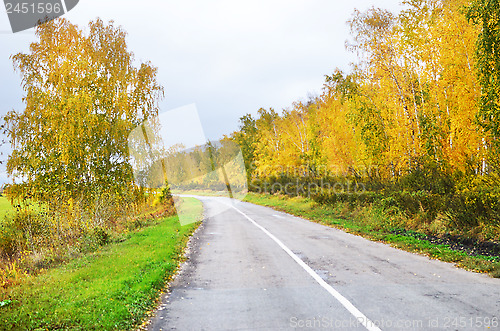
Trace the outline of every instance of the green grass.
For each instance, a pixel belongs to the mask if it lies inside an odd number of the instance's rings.
[[[431,258],[438,259],[442,261],[456,263],[457,266],[472,271],[491,274],[489,276],[500,278],[500,261],[497,259],[493,261],[490,257],[482,256],[470,256],[463,252],[452,250],[448,246],[434,244],[424,240],[420,240],[413,237],[393,234],[386,230],[391,227],[390,218],[378,213],[378,214],[368,211],[361,215],[356,215],[352,217],[346,217],[333,208],[328,206],[320,205],[310,199],[299,197],[290,198],[286,196],[268,195],[250,193],[246,196],[245,201],[269,207],[311,220],[327,226],[338,228],[350,233],[357,234],[372,240],[384,242],[400,249],[429,256]]]
[[[127,240],[106,246],[96,253],[79,258],[63,266],[44,272],[37,276],[29,277],[23,284],[11,288],[0,300],[11,299],[12,303],[5,307],[0,307],[0,329],[7,330],[65,329],[78,330],[127,330],[138,326],[147,316],[147,312],[153,308],[165,285],[172,277],[182,259],[184,248],[190,235],[197,227],[202,214],[202,205],[198,200],[186,198],[184,203],[190,204],[191,216],[197,222],[184,226],[180,225],[176,216],[163,219],[156,224],[131,234]]]
[[[0,196],[0,221],[4,219],[5,219],[5,217],[14,215],[15,211],[15,209],[8,198],[4,196]],[[38,212],[42,210],[43,209],[43,205],[39,203],[31,203],[28,199],[29,207],[30,209],[36,212]]]
[[[14,211],[14,209],[11,204],[9,200],[4,196],[0,196],[0,220],[1,220],[10,213]]]

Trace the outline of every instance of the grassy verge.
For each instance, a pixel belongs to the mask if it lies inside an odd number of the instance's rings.
[[[350,233],[357,234],[372,240],[388,243],[395,247],[411,252],[427,255],[432,258],[447,262],[453,262],[458,266],[465,269],[477,272],[488,273],[493,277],[500,278],[500,260],[489,257],[480,255],[476,256],[471,256],[463,252],[452,250],[446,245],[439,245],[435,244],[409,236],[393,234],[386,230],[388,228],[387,224],[381,225],[382,222],[390,222],[390,218],[376,213],[372,210],[357,211],[357,215],[353,215],[353,217],[344,217],[345,213],[341,213],[333,208],[318,204],[310,199],[299,197],[289,198],[291,197],[276,195],[267,195],[250,193],[246,196],[245,201],[269,207],[311,220],[331,227],[335,227]]]
[[[11,299],[11,304],[0,308],[0,329],[7,330],[63,329],[86,330],[126,330],[136,327],[147,315],[148,310],[151,310],[165,285],[174,274],[183,255],[183,250],[189,237],[199,224],[199,221],[185,226],[180,225],[176,216],[162,219],[154,225],[133,233],[123,242],[107,245],[98,252],[76,259],[65,265],[42,273],[35,277],[29,277],[20,285],[9,288],[0,300]],[[202,205],[198,200],[185,198],[184,203],[190,204],[193,220],[201,221]]]

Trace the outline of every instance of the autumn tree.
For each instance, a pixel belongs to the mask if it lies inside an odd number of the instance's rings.
[[[278,113],[272,108],[268,109],[261,108],[257,111],[259,116],[256,120],[256,126],[259,133],[259,138],[255,144],[255,152],[254,150],[256,171],[258,176],[273,174],[280,171],[276,169],[280,164],[279,159],[281,154],[282,142],[279,124],[281,119]]]
[[[37,41],[31,44],[29,53],[19,53],[12,56],[14,67],[21,74],[25,108],[21,111],[10,111],[5,118],[13,150],[8,159],[7,168],[9,174],[18,178],[21,183],[10,190],[18,197],[28,194],[51,205],[57,198],[86,201],[87,207],[96,208],[96,202],[104,196],[112,196],[123,199],[134,190],[133,175],[129,161],[127,138],[130,131],[145,120],[157,114],[159,100],[163,95],[163,87],[156,81],[157,68],[148,62],[135,66],[133,53],[128,50],[126,42],[126,32],[112,23],[105,24],[100,19],[90,22],[86,31],[64,19],[58,19],[39,26],[36,30]]]
[[[318,123],[322,129],[322,145],[330,167],[337,174],[346,174],[354,172],[365,172],[372,166],[380,165],[379,158],[383,159],[385,151],[385,140],[384,123],[377,105],[373,103],[372,89],[362,86],[355,75],[346,75],[337,69],[332,75],[327,75],[323,89],[322,102],[319,111],[321,122]]]
[[[240,147],[242,152],[245,164],[247,175],[247,179],[250,180],[254,170],[255,150],[255,144],[257,143],[258,137],[257,129],[256,125],[256,121],[250,114],[246,114],[240,118],[240,125],[239,130],[233,133],[231,137]]]
[[[479,72],[479,79],[482,87],[481,96],[480,110],[477,117],[482,127],[492,136],[496,149],[497,154],[499,150],[500,126],[500,30],[500,1],[496,0],[476,0],[470,6],[467,14],[468,18],[480,26],[481,30],[477,40],[477,65]]]

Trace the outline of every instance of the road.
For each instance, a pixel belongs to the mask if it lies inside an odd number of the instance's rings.
[[[407,252],[261,206],[240,202],[232,204],[231,200],[223,198],[198,197],[204,204],[206,219],[192,240],[187,262],[183,266],[179,275],[173,282],[170,294],[164,297],[149,326],[149,330],[311,330],[315,329],[406,330],[500,330],[500,279],[459,269],[452,265]]]

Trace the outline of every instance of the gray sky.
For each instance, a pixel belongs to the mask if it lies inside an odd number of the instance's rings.
[[[346,51],[344,45],[349,36],[349,30],[346,23],[355,9],[365,10],[373,6],[385,8],[397,13],[400,9],[400,0],[354,0],[350,1],[316,0],[255,0],[249,1],[227,0],[206,1],[196,0],[135,0],[80,0],[79,4],[65,16],[73,23],[83,26],[98,17],[105,21],[113,20],[128,32],[128,45],[138,61],[150,61],[159,68],[159,81],[165,87],[166,97],[161,103],[162,111],[194,103],[197,107],[206,136],[214,140],[237,129],[239,118],[247,113],[255,114],[260,107],[273,107],[277,110],[290,106],[293,101],[307,98],[307,94],[320,94],[325,74],[329,74],[337,67],[348,72],[350,62],[355,61],[355,55]],[[35,40],[33,29],[15,34],[11,33],[7,16],[4,9],[0,9],[0,116],[12,109],[22,110],[22,93],[19,74],[14,73],[9,55],[22,51],[27,52],[30,43]]]

